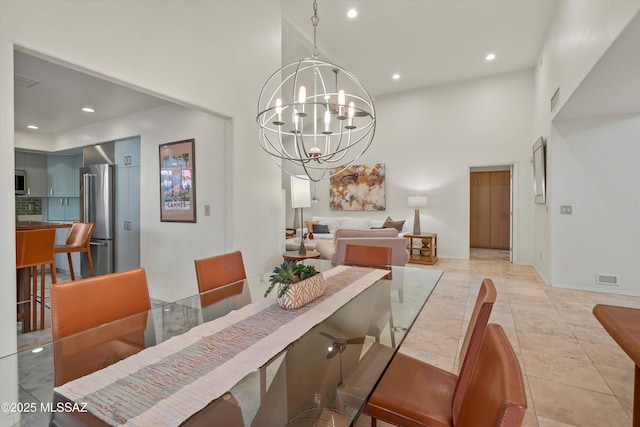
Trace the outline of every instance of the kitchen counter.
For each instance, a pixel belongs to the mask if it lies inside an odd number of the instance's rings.
[[[16,224],[16,231],[27,230],[46,229],[69,228],[71,227],[72,223],[55,222],[37,221],[17,221]]]

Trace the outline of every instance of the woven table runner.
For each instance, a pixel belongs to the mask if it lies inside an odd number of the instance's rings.
[[[186,333],[144,350],[108,367],[53,389],[59,394],[75,402],[87,404],[86,409],[110,425],[142,426],[157,425],[178,425],[228,391],[248,374],[257,370],[292,343],[367,288],[386,275],[388,271],[357,267],[338,266],[324,273],[326,290],[323,296],[297,310],[284,310],[271,298],[248,305],[221,318],[199,325]]]

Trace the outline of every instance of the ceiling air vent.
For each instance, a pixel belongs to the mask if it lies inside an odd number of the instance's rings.
[[[614,286],[619,286],[620,279],[619,275],[613,274],[605,274],[597,273],[596,276],[596,284]]]
[[[559,87],[558,87],[555,92],[550,101],[550,109],[552,113],[555,108],[556,108],[559,102]]]
[[[16,86],[28,88],[32,87],[39,84],[40,82],[36,80],[32,79],[22,76],[18,75],[14,75],[14,83]]]

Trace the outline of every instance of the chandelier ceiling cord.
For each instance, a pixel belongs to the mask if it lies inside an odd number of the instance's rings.
[[[317,10],[317,0],[313,4],[314,14],[311,18],[314,33],[313,38],[314,46],[312,56],[282,67],[271,75],[260,92],[257,119],[260,145],[271,157],[274,162],[290,175],[305,174],[314,182],[329,178],[341,172],[356,162],[370,146],[374,136],[376,123],[375,110],[371,97],[355,75],[340,66],[320,60],[317,44],[317,29],[319,21]],[[327,87],[330,81],[335,81],[335,88]]]

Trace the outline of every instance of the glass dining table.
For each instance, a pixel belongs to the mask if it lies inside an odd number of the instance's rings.
[[[371,392],[421,311],[442,274],[441,270],[395,266],[383,271],[358,267],[335,266],[325,260],[305,260],[327,276],[327,293],[302,310],[285,310],[277,306],[275,296],[264,297],[270,273],[258,275],[228,286],[173,302],[156,304],[148,312],[115,321],[84,332],[0,358],[0,375],[13,381],[14,388],[3,390],[3,414],[12,413],[16,422],[28,425],[77,426],[139,425],[232,426],[346,426],[354,424]]]

